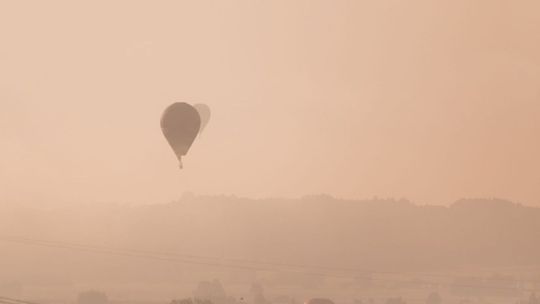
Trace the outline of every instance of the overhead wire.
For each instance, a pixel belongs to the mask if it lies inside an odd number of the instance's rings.
[[[384,271],[358,270],[347,268],[340,268],[281,263],[275,263],[262,261],[223,259],[179,253],[150,251],[144,250],[122,249],[76,243],[54,241],[15,237],[0,237],[0,241],[53,248],[66,249],[103,254],[156,260],[160,261],[202,266],[236,269],[254,271],[282,271],[289,272],[311,276],[316,276],[347,279],[351,279],[358,276],[353,275],[339,274],[325,272],[321,272],[321,270],[341,272],[342,271],[355,272],[357,275],[361,273],[367,274],[394,275],[413,277],[417,279],[423,276],[430,277],[451,278],[455,278],[457,275],[433,274],[426,274]],[[540,291],[539,289],[533,288],[513,287],[494,285],[491,286],[483,284],[482,285],[438,282],[424,280],[416,283],[422,285],[465,287],[487,289],[496,289],[530,291]],[[376,278],[370,277],[369,280],[376,281],[380,281],[389,283],[412,284],[415,282],[385,278]],[[300,270],[282,269],[260,266],[263,265],[307,269],[304,271]],[[535,280],[509,280],[513,283],[539,283],[540,281]],[[508,284],[509,279],[504,278],[493,278],[492,281],[500,280]],[[251,263],[255,265],[235,264],[229,262],[231,261],[246,263]],[[312,270],[319,269],[319,272]]]

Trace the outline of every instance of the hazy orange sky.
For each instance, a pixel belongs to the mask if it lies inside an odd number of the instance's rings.
[[[462,197],[501,197],[540,207],[540,2],[536,0],[358,1],[36,1],[2,1],[0,8],[0,200],[18,202],[122,202],[145,203],[164,202],[177,198],[185,191],[206,194],[231,194],[253,197],[282,196],[293,197],[322,192],[345,198],[404,197],[420,203],[446,204]],[[202,136],[194,143],[181,171],[158,126],[162,110],[174,101],[209,103],[214,115]]]

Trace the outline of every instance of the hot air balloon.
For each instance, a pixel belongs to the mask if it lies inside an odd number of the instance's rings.
[[[161,129],[166,139],[173,150],[179,162],[179,167],[183,168],[182,160],[182,156],[186,155],[199,131],[201,124],[201,119],[196,109],[192,106],[186,103],[180,102],[169,105],[164,111],[161,118]]]
[[[210,118],[211,114],[211,112],[209,106],[205,104],[199,103],[198,104],[194,104],[193,106],[198,112],[201,119],[201,125],[199,133],[202,133],[206,126]]]

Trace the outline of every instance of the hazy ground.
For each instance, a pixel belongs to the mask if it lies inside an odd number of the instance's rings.
[[[0,247],[2,252],[0,280],[7,295],[44,301],[74,302],[79,291],[90,289],[104,290],[113,301],[143,301],[167,302],[172,299],[191,296],[200,281],[219,279],[229,296],[250,299],[250,287],[254,282],[263,285],[268,301],[285,294],[299,301],[315,296],[325,296],[349,303],[355,298],[363,299],[402,296],[409,302],[419,301],[435,290],[447,299],[480,298],[502,302],[528,295],[532,289],[540,289],[540,234],[540,209],[523,206],[500,200],[462,200],[448,207],[419,206],[403,200],[339,200],[326,196],[313,196],[300,199],[278,199],[256,200],[232,197],[213,197],[188,195],[178,201],[167,204],[129,206],[125,205],[45,206],[41,208],[1,205],[0,224],[2,232]]]

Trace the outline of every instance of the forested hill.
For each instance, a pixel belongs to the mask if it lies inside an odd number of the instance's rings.
[[[175,202],[140,206],[118,205],[80,205],[36,208],[0,205],[0,229],[5,236],[109,246],[157,252],[170,252],[215,258],[266,261],[278,263],[321,265],[340,267],[385,270],[416,271],[460,268],[472,266],[488,268],[540,264],[540,208],[528,207],[502,200],[467,199],[456,202],[449,207],[416,205],[404,200],[341,200],[326,196],[310,196],[299,199],[267,199],[257,200],[227,196],[202,196],[188,195]],[[36,260],[35,251],[55,252],[53,248],[44,249],[34,248],[29,253],[27,245],[1,241],[0,247],[6,255],[28,256],[37,265],[40,258],[46,264],[46,253]]]

